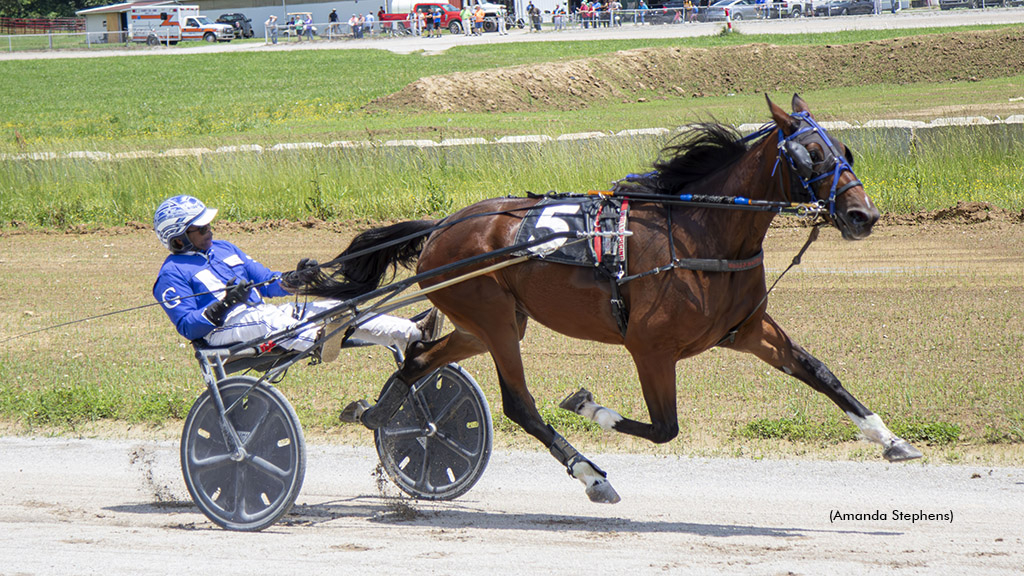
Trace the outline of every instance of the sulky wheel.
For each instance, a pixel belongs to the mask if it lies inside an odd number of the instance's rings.
[[[218,385],[230,425],[242,443],[237,449],[230,433],[223,428],[214,397],[209,389],[203,393],[192,407],[185,421],[181,444],[181,463],[184,479],[193,501],[210,520],[227,529],[245,531],[259,531],[274,524],[290,510],[301,488],[305,470],[305,445],[301,426],[291,405],[277,389],[267,383],[251,388],[258,381],[249,375],[222,379]]]
[[[399,411],[387,425],[375,431],[375,443],[380,460],[389,477],[405,492],[415,497],[430,500],[450,500],[458,497],[473,487],[487,466],[492,446],[492,425],[488,404],[476,381],[457,364],[449,364],[418,382]]]

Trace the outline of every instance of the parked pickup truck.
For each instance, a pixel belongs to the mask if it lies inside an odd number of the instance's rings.
[[[425,19],[432,17],[435,10],[441,10],[441,26],[448,29],[453,34],[459,34],[464,29],[459,8],[447,3],[418,3],[413,5],[412,10],[418,13],[423,13]],[[408,20],[409,12],[403,13],[386,13],[380,16],[380,21],[382,28],[399,24],[407,31],[411,29],[412,23]]]

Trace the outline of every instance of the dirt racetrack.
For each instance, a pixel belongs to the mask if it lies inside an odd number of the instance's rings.
[[[399,503],[389,485],[381,493],[374,478],[376,456],[371,449],[320,445],[311,448],[305,486],[291,515],[263,533],[226,532],[206,521],[191,504],[180,480],[176,443],[51,439],[1,438],[0,487],[0,574],[63,574],[117,576],[176,574],[412,574],[487,576],[498,574],[784,574],[862,575],[867,574],[1017,574],[1024,563],[1024,469],[907,464],[748,460],[625,455],[594,455],[624,499],[617,505],[590,504],[582,490],[547,454],[498,451],[477,487],[454,503]]]
[[[435,111],[506,112],[541,109],[574,110],[598,101],[617,100],[629,102],[662,97],[695,97],[741,93],[802,91],[849,86],[927,82],[970,81],[1024,74],[1024,29],[1013,29],[938,34],[820,47],[757,44],[700,49],[672,47],[629,50],[606,56],[423,78],[370,105],[387,109],[404,108]]]

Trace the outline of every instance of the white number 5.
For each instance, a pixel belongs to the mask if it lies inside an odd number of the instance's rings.
[[[553,233],[566,232],[570,230],[569,223],[563,219],[561,215],[578,213],[580,204],[554,204],[544,208],[535,225],[536,230],[549,229]],[[554,252],[566,242],[567,238],[559,237],[530,248],[530,252],[539,256],[543,256]],[[529,241],[539,239],[531,234]]]

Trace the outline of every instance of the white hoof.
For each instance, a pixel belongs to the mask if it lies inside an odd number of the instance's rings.
[[[586,487],[586,494],[592,502],[599,503],[607,503],[611,504],[618,503],[621,499],[610,483],[605,479],[599,479]]]
[[[905,440],[900,439],[896,442],[884,450],[883,457],[890,462],[899,462],[920,458],[924,455],[917,449]]]

